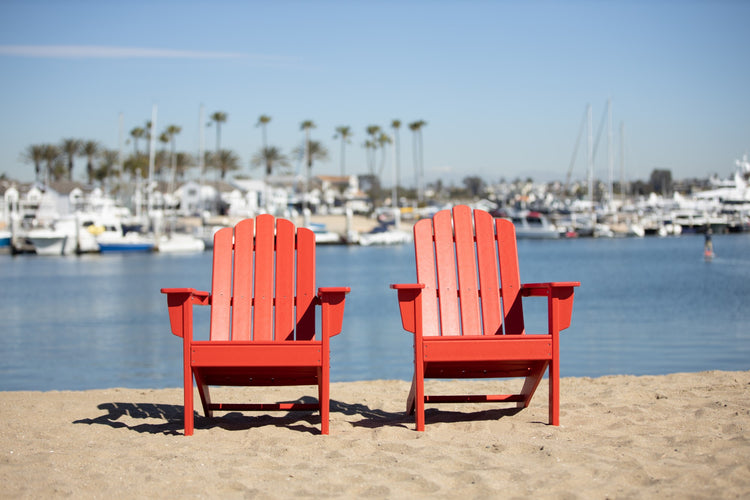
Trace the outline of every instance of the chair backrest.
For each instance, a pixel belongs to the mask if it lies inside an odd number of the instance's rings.
[[[424,284],[422,305],[423,335],[490,335],[503,334],[503,323],[507,334],[524,334],[524,329],[515,229],[512,223],[505,219],[495,219],[487,212],[461,205],[449,210],[440,211],[431,219],[419,220],[414,227],[414,234],[417,274],[417,281]]]
[[[222,228],[214,236],[210,340],[276,341],[313,340],[315,333],[315,240],[313,231],[303,228],[296,229],[292,222],[265,214],[254,219],[245,219],[232,228]]]

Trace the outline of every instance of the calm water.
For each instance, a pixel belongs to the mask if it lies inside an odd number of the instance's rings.
[[[750,234],[714,236],[717,258],[709,263],[702,261],[702,237],[543,241],[519,241],[519,254],[522,282],[578,280],[583,284],[577,289],[571,328],[563,332],[561,342],[562,376],[598,376],[608,374],[660,374],[681,371],[750,369]],[[181,340],[169,332],[165,297],[158,292],[161,287],[187,286],[207,290],[210,286],[210,253],[187,255],[96,255],[68,258],[0,255],[0,354],[0,390],[51,390],[119,387],[154,388],[181,387]],[[332,380],[337,381],[376,379],[412,379],[412,336],[401,329],[395,291],[389,290],[389,283],[415,281],[413,246],[396,247],[318,247],[318,286],[350,286],[342,334],[332,339]],[[546,327],[546,302],[542,299],[524,299],[528,331],[543,331]],[[207,308],[197,308],[199,326],[207,327]]]

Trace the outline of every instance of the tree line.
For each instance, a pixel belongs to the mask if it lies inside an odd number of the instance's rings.
[[[39,183],[73,179],[75,159],[86,158],[86,177],[89,184],[105,184],[114,179],[126,177],[131,180],[148,177],[150,168],[149,145],[152,139],[158,144],[154,152],[153,173],[158,180],[183,181],[189,169],[198,166],[205,172],[211,170],[225,180],[227,173],[241,170],[240,157],[233,150],[221,148],[221,126],[228,121],[228,112],[216,111],[210,117],[208,125],[216,129],[215,149],[205,152],[202,159],[176,149],[176,139],[183,128],[172,123],[152,138],[152,125],[150,121],[130,129],[128,143],[132,145],[132,150],[124,152],[107,148],[96,141],[72,138],[66,138],[59,142],[29,145],[22,153],[22,160],[35,166],[35,178]],[[284,153],[281,148],[268,143],[267,130],[272,118],[266,114],[259,116],[256,126],[261,129],[262,147],[250,158],[251,167],[263,169],[263,174],[267,177],[289,168],[294,158],[303,160],[309,176],[316,161],[327,161],[329,156],[327,148],[322,142],[311,139],[311,131],[317,127],[312,120],[301,121],[300,128],[305,137],[304,143],[292,149],[289,155]],[[380,125],[368,125],[365,129],[364,149],[368,174],[379,186],[389,153],[389,145],[393,144],[395,151],[395,182],[398,187],[402,184],[401,176],[399,131],[402,124],[401,120],[393,120],[390,125],[392,132],[391,136]],[[421,130],[428,124],[422,119],[407,125],[412,132],[414,180],[419,196],[423,194],[423,179],[424,173]],[[346,151],[355,133],[349,125],[336,126],[333,140],[340,141],[340,175],[347,176]]]

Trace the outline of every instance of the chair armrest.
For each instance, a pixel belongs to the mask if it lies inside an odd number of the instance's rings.
[[[580,282],[551,282],[547,283],[539,283],[523,284],[521,288],[521,296],[544,296],[548,297],[548,303],[549,325],[550,333],[554,332],[558,332],[569,327],[571,322],[573,301],[574,297],[574,288],[580,286]]]
[[[318,301],[322,307],[322,321],[323,335],[332,336],[339,334],[342,330],[343,318],[345,306],[345,297],[350,291],[350,287],[319,287],[317,297]]]
[[[192,288],[162,288],[161,293],[166,294],[170,321],[171,330],[173,334],[184,338],[186,331],[191,338],[192,334],[192,305],[206,305],[210,303],[210,292],[198,291]]]
[[[421,313],[421,291],[425,288],[425,284],[418,283],[416,284],[391,284],[390,287],[398,291],[398,298],[403,328],[408,332],[416,333],[416,326],[418,311]]]

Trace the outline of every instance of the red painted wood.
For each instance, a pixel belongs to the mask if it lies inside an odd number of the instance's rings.
[[[211,405],[211,410],[224,411],[301,411],[318,410],[318,404],[298,403],[261,403],[253,404],[231,403],[220,403]]]
[[[416,259],[416,266],[417,282],[424,285],[422,293],[423,323],[422,335],[429,336],[439,335],[439,320],[437,302],[437,283],[435,271],[435,254],[433,224],[431,219],[422,219],[416,223],[413,229]]]
[[[512,222],[506,219],[496,219],[496,225],[500,275],[504,316],[505,334],[523,334],[525,331],[520,291],[520,282],[515,231]]]
[[[469,207],[460,205],[453,208],[453,216],[455,239],[455,246],[458,280],[458,288],[460,296],[460,306],[461,334],[466,335],[479,335],[482,331],[479,307],[477,257],[472,212]]]
[[[478,336],[474,338],[462,337],[456,342],[424,341],[424,362],[441,361],[453,361],[457,362],[478,361],[525,361],[551,359],[552,353],[552,335],[530,335],[526,337],[510,336],[497,336],[493,338]]]
[[[479,403],[486,402],[490,403],[495,402],[521,402],[525,400],[522,395],[515,394],[511,395],[447,395],[449,396],[431,395],[425,396],[425,402],[434,403]]]
[[[297,298],[296,309],[297,317],[296,340],[309,340],[315,337],[315,311],[314,307],[315,293],[315,240],[313,232],[305,228],[298,228],[297,233],[297,277],[296,290]]]
[[[460,335],[459,309],[456,261],[451,211],[439,211],[433,218],[435,238],[435,252],[437,276],[437,285],[439,301],[439,307],[440,331],[441,335]]]
[[[479,272],[479,281],[481,293],[481,304],[483,331],[484,335],[493,335],[502,334],[502,317],[500,303],[496,238],[494,220],[489,213],[482,211],[475,211],[474,216],[477,253],[477,265]]]
[[[278,341],[294,340],[294,326],[295,322],[294,311],[294,291],[295,251],[295,227],[290,221],[283,219],[277,219],[276,226],[276,251],[275,274],[275,307],[274,316],[275,330],[274,339]]]
[[[255,254],[254,283],[254,325],[253,340],[265,341],[273,339],[273,283],[275,239],[274,234],[275,230],[274,217],[268,214],[264,214],[256,217]]]
[[[538,283],[520,286],[515,230],[511,222],[503,219],[494,220],[488,213],[459,206],[439,212],[430,220],[421,220],[414,227],[417,283],[390,285],[398,291],[399,306],[404,329],[414,333],[414,378],[407,400],[407,412],[415,414],[416,429],[421,432],[425,427],[424,403],[463,402],[493,402],[514,403],[521,407],[528,406],[538,385],[549,369],[549,418],[552,425],[559,425],[559,332],[570,325],[574,292],[579,282]],[[425,378],[524,378],[523,388],[517,395],[426,395],[424,382]],[[525,333],[522,297],[547,297],[548,332]]]
[[[234,249],[233,256],[228,256],[233,262],[232,307],[232,330],[231,339],[236,340],[250,340],[252,336],[251,324],[252,320],[253,283],[252,279],[253,265],[254,220],[246,219],[236,225],[234,231]]]
[[[315,292],[315,235],[307,229],[296,230],[291,222],[262,214],[258,219],[241,221],[235,228],[226,228],[217,232],[214,242],[212,293],[197,291],[191,288],[162,288],[161,292],[166,294],[171,331],[183,339],[184,418],[185,436],[194,433],[193,377],[197,385],[205,415],[210,418],[213,410],[283,410],[318,409],[321,415],[321,434],[329,433],[330,337],[339,333],[342,328],[346,293],[350,291],[348,287],[324,287]],[[212,403],[209,388],[214,385],[252,386],[318,385],[318,402],[314,404],[279,403]],[[192,305],[211,305],[210,341],[194,341]],[[315,308],[318,304],[322,310],[319,340],[314,340],[316,335]]]
[[[322,346],[320,342],[294,342],[286,343],[255,341],[250,342],[230,341],[228,342],[193,342],[192,347],[192,365],[196,367],[207,366],[220,367],[247,366],[260,366],[264,367],[283,366],[291,367],[298,366],[316,366],[322,364]]]
[[[230,311],[231,297],[232,245],[233,232],[232,228],[223,228],[214,235],[212,290],[211,298],[212,304],[210,318],[210,339],[215,340],[230,340]]]

